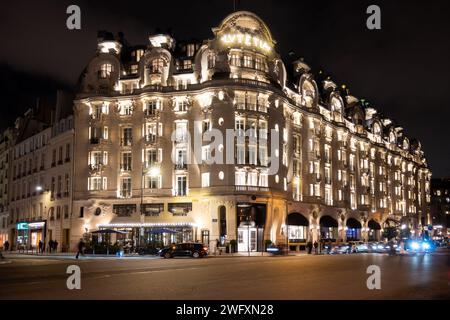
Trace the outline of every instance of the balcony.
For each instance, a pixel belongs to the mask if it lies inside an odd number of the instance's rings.
[[[158,142],[158,136],[154,134],[149,134],[144,136],[144,142],[147,144],[153,144]]]
[[[269,188],[268,187],[254,186],[236,185],[235,187],[235,191],[240,192],[268,192],[269,190]]]
[[[120,164],[120,170],[123,171],[131,171],[132,169],[131,164]]]
[[[185,163],[178,163],[174,165],[174,169],[177,170],[187,170],[187,164]]]
[[[124,147],[131,146],[132,146],[132,138],[122,138],[120,144],[120,145]]]
[[[149,108],[144,110],[144,117],[149,118],[155,118],[160,116],[160,110],[156,109],[151,109]]]
[[[119,197],[120,198],[131,198],[132,194],[131,195],[131,190],[120,190]]]
[[[187,143],[188,139],[187,135],[176,135],[175,138],[175,143]]]
[[[95,164],[91,164],[89,165],[89,169],[91,172],[95,172],[102,171],[103,167],[103,164],[102,163],[99,163]]]
[[[96,137],[94,137],[90,139],[90,144],[99,144],[100,142],[100,138]]]

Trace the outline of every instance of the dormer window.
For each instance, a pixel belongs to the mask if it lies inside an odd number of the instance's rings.
[[[380,136],[381,134],[381,127],[379,123],[374,123],[373,130],[373,134],[377,136]]]
[[[186,47],[186,54],[189,58],[190,57],[194,56],[195,50],[195,45],[193,44],[188,44]]]
[[[110,78],[111,75],[113,71],[113,67],[112,64],[106,63],[100,66],[99,74],[99,78],[102,79],[106,79]]]
[[[211,53],[208,54],[208,69],[214,68],[215,66],[215,62],[216,58],[215,54],[211,52]]]
[[[162,73],[163,71],[164,64],[164,60],[162,58],[158,58],[151,61],[150,72],[153,73]]]

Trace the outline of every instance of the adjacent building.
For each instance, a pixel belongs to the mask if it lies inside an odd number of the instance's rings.
[[[4,243],[9,240],[9,232],[8,227],[9,221],[9,212],[8,207],[9,203],[8,194],[8,190],[10,155],[11,147],[14,143],[14,133],[13,129],[8,129],[1,133],[0,138],[0,248],[2,248]]]
[[[427,226],[431,235],[438,237],[448,237],[448,228],[450,225],[450,178],[444,178],[440,179],[431,179],[431,202],[430,206],[431,214],[431,225]]]
[[[73,132],[72,98],[59,92],[56,105],[30,109],[21,117],[17,119],[15,128],[17,132],[15,144],[11,148],[9,187],[9,236],[12,249],[37,250],[39,241],[43,242],[48,250],[48,240],[58,241],[57,251],[69,251],[69,246],[71,210],[71,185],[73,170],[72,162],[73,156]]]
[[[113,229],[125,232],[118,238],[135,246],[157,242],[200,241],[207,244],[227,243],[235,239],[238,251],[262,251],[267,239],[279,244],[288,243],[292,250],[302,249],[307,241],[379,240],[385,227],[403,225],[415,236],[420,236],[423,226],[432,223],[429,210],[431,174],[419,141],[408,138],[402,127],[321,73],[314,75],[307,64],[299,58],[285,64],[276,50],[276,42],[266,24],[252,12],[235,12],[224,19],[213,31],[212,39],[179,43],[169,34],[151,35],[147,44],[131,48],[123,39],[104,32],[99,33],[97,52],[83,72],[74,104],[74,142],[70,150],[64,149],[70,139],[61,138],[57,145],[46,145],[47,160],[65,168],[46,176],[46,187],[51,191],[43,210],[53,212],[56,221],[60,210],[59,222],[47,222],[52,234],[73,249],[78,239],[98,229]],[[22,185],[19,209],[14,209],[12,216],[17,218],[25,208]],[[21,156],[22,170],[30,157],[28,153]],[[71,165],[74,173],[65,179]],[[67,191],[70,197],[57,197]],[[72,217],[66,222],[66,209]]]

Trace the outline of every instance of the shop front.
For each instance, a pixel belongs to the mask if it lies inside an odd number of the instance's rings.
[[[16,224],[16,241],[17,249],[22,250],[38,250],[39,241],[45,242],[46,221],[39,221],[37,222],[20,222]]]
[[[108,242],[112,244],[122,245],[130,252],[135,252],[140,248],[145,247],[160,248],[171,244],[185,242],[190,242],[196,240],[196,229],[194,223],[138,223],[126,224],[115,223],[113,224],[98,225],[99,230],[108,229],[116,231],[116,233],[106,234],[99,233],[96,235],[92,234],[92,242],[97,243]]]
[[[349,241],[359,241],[361,237],[361,230],[362,226],[360,222],[354,218],[348,218],[346,224],[346,240]]]
[[[379,241],[380,239],[380,233],[381,227],[379,223],[372,219],[368,221],[368,227],[369,231],[368,238],[369,241]]]
[[[237,250],[240,252],[249,252],[264,251],[264,228],[266,217],[266,204],[244,203],[237,203],[237,219],[238,223],[237,234]]]
[[[325,241],[336,242],[336,241],[338,234],[338,221],[333,218],[330,216],[326,215],[321,217],[320,222],[320,236],[322,241]]]
[[[305,216],[297,212],[288,214],[288,224],[287,229],[288,227],[289,241],[289,250],[294,251],[298,251],[305,250],[308,236],[308,229],[309,223]]]

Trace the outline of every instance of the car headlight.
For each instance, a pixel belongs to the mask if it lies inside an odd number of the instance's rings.
[[[430,249],[430,244],[426,242],[422,243],[422,248],[426,250],[429,249]]]
[[[419,249],[419,247],[420,247],[418,242],[412,242],[411,244],[411,248],[415,250]]]

